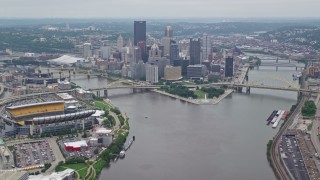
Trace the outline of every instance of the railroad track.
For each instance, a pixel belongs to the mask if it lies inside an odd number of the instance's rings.
[[[292,123],[294,119],[294,118],[299,112],[301,108],[305,101],[305,100],[304,96],[299,103],[298,105],[290,116],[289,118],[284,125],[278,132],[274,138],[273,141],[271,148],[271,156],[272,162],[274,166],[276,172],[278,176],[281,180],[291,180],[291,178],[290,176],[284,167],[284,165],[281,160],[281,158],[278,158],[279,154],[278,150],[279,140],[283,134]]]

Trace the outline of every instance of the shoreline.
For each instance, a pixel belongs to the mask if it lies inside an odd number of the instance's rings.
[[[234,90],[228,89],[227,89],[224,94],[223,94],[217,98],[215,97],[211,99],[207,99],[206,101],[203,99],[190,99],[178,96],[179,95],[175,95],[159,90],[153,90],[153,92],[159,93],[159,94],[174,98],[186,102],[197,105],[215,105],[222,101],[225,98],[230,95],[233,91]]]

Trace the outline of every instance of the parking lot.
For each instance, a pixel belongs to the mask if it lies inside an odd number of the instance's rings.
[[[56,158],[52,149],[47,141],[42,141],[38,142],[28,143],[14,145],[15,152],[16,156],[16,166],[19,168],[23,168],[25,167],[39,165],[56,161]]]
[[[283,135],[280,143],[279,147],[281,154],[281,156],[286,166],[290,172],[293,178],[293,179],[302,180],[309,180],[310,178],[302,155],[300,149],[299,145],[295,136],[296,135]]]
[[[73,142],[82,140],[79,138],[65,138],[59,141],[58,142],[58,143],[61,148],[62,152],[65,156],[66,158],[75,157],[85,157],[90,159],[94,159],[96,156],[94,152],[97,148],[99,149],[99,153],[100,152],[102,151],[102,147],[92,147],[89,144],[88,146],[88,150],[84,149],[84,148],[79,151],[69,151],[65,149],[64,143],[69,142]]]

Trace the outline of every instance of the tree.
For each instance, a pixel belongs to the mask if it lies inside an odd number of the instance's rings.
[[[97,147],[94,151],[94,154],[98,155],[97,154],[99,153],[99,149]]]

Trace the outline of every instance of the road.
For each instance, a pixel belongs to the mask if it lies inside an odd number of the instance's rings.
[[[316,115],[313,121],[313,123],[311,133],[311,139],[313,144],[315,148],[317,153],[319,154],[320,152],[320,142],[318,136],[319,127],[320,113],[320,103],[319,98],[320,100],[320,95],[318,95],[315,104],[316,102],[317,110]]]
[[[278,174],[279,178],[283,180],[287,180],[286,179],[290,180],[291,178],[288,174],[287,170],[285,168],[283,163],[281,159],[281,154],[280,156],[279,148],[280,140],[283,134],[292,123],[295,117],[300,111],[300,110],[306,99],[303,97],[298,105],[285,124],[279,131],[274,138],[273,141],[271,149],[271,154],[272,164],[273,164],[275,168],[276,174]]]

